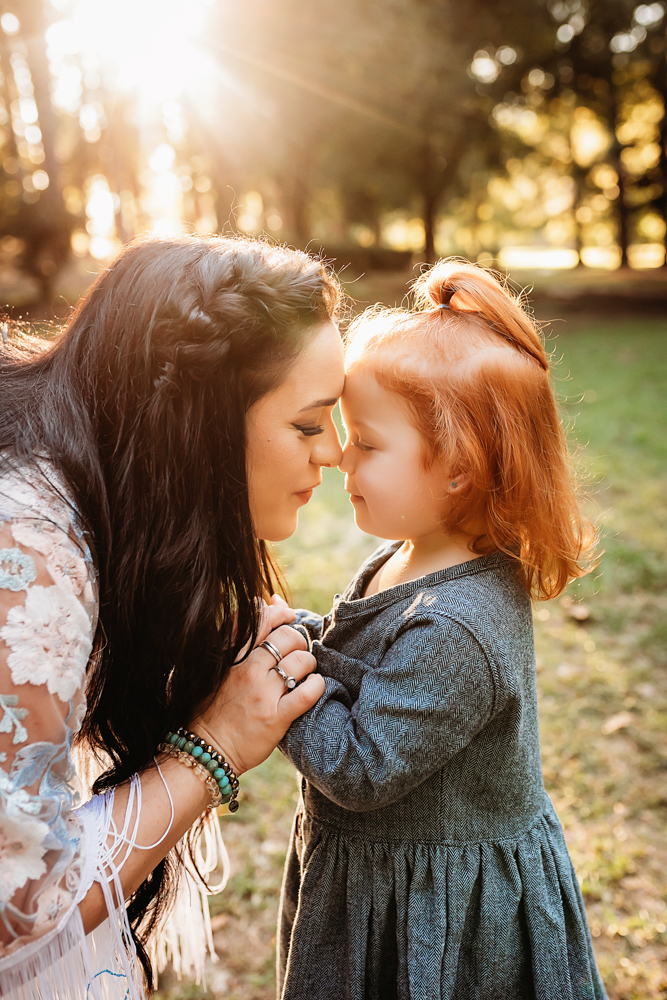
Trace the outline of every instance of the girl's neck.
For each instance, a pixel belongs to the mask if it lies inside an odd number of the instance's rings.
[[[365,597],[480,557],[472,551],[470,545],[474,536],[465,534],[448,534],[438,531],[418,538],[405,540],[402,545],[380,568],[370,581],[365,592]]]

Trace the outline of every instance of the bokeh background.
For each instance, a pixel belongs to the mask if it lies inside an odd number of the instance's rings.
[[[562,818],[586,901],[599,962],[611,1000],[656,1000],[667,997],[667,716],[667,499],[667,268],[664,261],[667,214],[667,5],[606,0],[320,0],[3,0],[0,4],[0,301],[8,322],[0,324],[2,337],[11,336],[11,319],[37,326],[64,320],[80,294],[123,244],[138,234],[243,232],[310,249],[339,268],[353,313],[378,300],[399,305],[423,262],[457,253],[507,272],[518,287],[527,288],[553,352],[555,386],[606,550],[599,568],[562,598],[534,609],[545,781]],[[211,964],[206,987],[163,975],[160,997],[268,1000],[274,995],[275,922],[282,865],[296,794],[295,774],[278,754],[243,780],[242,809],[222,822],[234,870],[231,884],[213,903],[218,963]],[[296,604],[325,612],[375,541],[356,531],[339,472],[330,469],[291,539],[279,548]]]

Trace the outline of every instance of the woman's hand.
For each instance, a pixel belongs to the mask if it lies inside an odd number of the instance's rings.
[[[311,672],[316,668],[316,660],[306,649],[306,642],[302,635],[287,625],[294,619],[294,612],[279,598],[273,597],[271,605],[265,607],[258,643],[246,660],[234,666],[209,707],[190,722],[190,728],[220,750],[238,775],[258,765],[270,755],[294,720],[314,705],[324,692],[324,678]],[[288,691],[283,680],[273,668],[276,662],[272,654],[258,644],[267,638],[283,655],[281,666],[286,673],[302,683],[292,691]]]

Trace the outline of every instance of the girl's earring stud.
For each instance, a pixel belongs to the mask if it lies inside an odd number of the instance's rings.
[[[456,481],[452,481],[450,485],[452,489],[456,489],[457,487],[457,483]]]

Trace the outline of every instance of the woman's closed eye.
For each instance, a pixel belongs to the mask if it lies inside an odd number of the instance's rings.
[[[315,436],[323,433],[325,428],[321,425],[301,425],[296,423],[292,425],[306,437]]]
[[[369,451],[374,450],[373,447],[360,440],[352,441],[352,446],[356,448],[361,451]]]

